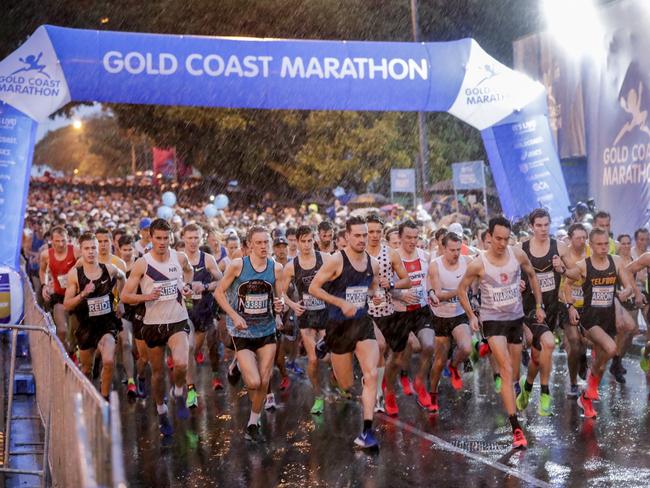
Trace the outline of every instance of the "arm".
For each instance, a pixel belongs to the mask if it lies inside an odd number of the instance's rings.
[[[515,254],[520,264],[522,270],[526,273],[536,304],[536,320],[541,323],[544,322],[545,317],[545,313],[543,309],[542,293],[533,267],[527,255],[521,249],[514,249]]]
[[[241,272],[243,264],[243,260],[239,258],[230,262],[226,269],[225,273],[214,292],[214,297],[221,308],[231,319],[235,327],[239,329],[247,329],[246,321],[233,309],[226,296],[226,292],[236,278]]]
[[[44,289],[46,284],[46,276],[47,270],[49,266],[49,259],[48,250],[46,249],[41,252],[39,259],[39,277],[40,281]]]
[[[469,319],[469,324],[473,331],[478,332],[479,328],[478,318],[474,312],[471,306],[467,292],[468,288],[476,281],[480,279],[483,272],[483,265],[481,259],[476,259],[469,264],[465,273],[458,287],[457,294],[461,305]]]
[[[63,305],[66,311],[73,311],[86,297],[90,293],[94,290],[94,284],[91,282],[86,285],[85,289],[80,292],[77,277],[76,267],[74,267],[67,273],[68,281],[68,287],[66,288]]]
[[[441,286],[439,277],[438,266],[433,262],[429,267],[429,282],[434,294],[438,301],[447,301],[452,299],[458,295],[458,290],[443,291]]]
[[[207,290],[213,292],[216,288],[219,281],[224,277],[215,259],[212,255],[206,254],[205,257],[205,262],[206,268],[210,273],[213,279],[207,286],[202,283],[197,282],[192,284],[192,288],[194,293],[200,294]]]
[[[193,268],[190,263],[185,253],[179,252],[178,255],[178,259],[183,271],[183,283],[192,283],[194,273]]]
[[[274,268],[275,278],[275,286],[274,309],[277,315],[283,313],[285,303],[284,302],[284,293],[282,289],[283,283],[282,285],[283,266],[279,263],[275,262]]]
[[[389,253],[392,267],[399,279],[399,280],[394,283],[396,289],[407,289],[411,287],[411,283],[410,278],[398,253],[394,250],[390,248]]]
[[[618,276],[620,280],[624,287],[618,294],[620,301],[625,301],[634,294],[637,287],[634,279],[632,275],[627,268],[627,266],[624,266],[622,259],[618,256],[613,256]]]
[[[635,260],[630,263],[626,267],[627,272],[633,277],[637,273],[650,265],[650,252],[646,252]],[[642,306],[645,302],[645,298],[638,287],[635,279],[632,279],[633,285],[633,292],[635,296],[635,302],[638,306]]]
[[[124,272],[118,267],[110,264],[106,266],[112,279],[115,276],[117,284],[116,282],[118,297],[124,286],[126,281],[126,277]]]
[[[137,289],[140,282],[146,271],[146,262],[143,258],[139,258],[132,267],[130,275],[122,289],[120,296],[120,300],[125,303],[131,305],[137,305],[137,304],[158,299],[160,295],[160,290],[156,289],[151,293],[147,295],[137,293]]]
[[[290,299],[290,298],[287,294],[288,289],[292,279],[294,278],[295,272],[295,267],[293,261],[291,261],[284,267],[280,281],[281,295],[284,299],[286,303],[296,314],[296,316],[300,316],[304,313],[305,309],[301,304]]]

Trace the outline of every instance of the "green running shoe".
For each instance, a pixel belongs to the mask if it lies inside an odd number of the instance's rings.
[[[650,361],[648,357],[646,355],[646,347],[643,347],[641,351],[640,367],[644,373],[648,373],[648,372],[650,368]]]
[[[552,416],[551,403],[551,398],[550,394],[542,393],[540,396],[538,408],[538,414],[541,416]]]
[[[198,406],[198,394],[197,394],[195,389],[189,389],[187,393],[186,406],[189,408],[197,408]]]
[[[322,396],[317,396],[311,409],[311,414],[319,415],[323,413],[324,407],[324,400]]]
[[[528,405],[529,401],[529,392],[525,390],[526,377],[522,376],[519,383],[521,390],[520,394],[516,397],[516,406],[519,411],[525,410]]]
[[[494,379],[494,388],[496,393],[499,394],[500,394],[502,386],[502,378],[499,376]]]
[[[478,362],[480,357],[478,352],[479,344],[480,342],[478,338],[474,337],[473,339],[472,337],[472,343],[470,357],[470,361],[474,364]]]

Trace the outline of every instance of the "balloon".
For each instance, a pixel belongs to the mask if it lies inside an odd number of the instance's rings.
[[[214,205],[218,210],[222,210],[228,206],[229,200],[227,196],[223,194],[220,194],[215,198]]]
[[[169,207],[173,207],[176,203],[177,199],[175,194],[170,191],[168,191],[162,194],[162,201],[165,206]]]
[[[218,214],[219,210],[216,206],[212,204],[207,204],[204,209],[204,213],[208,218],[212,218],[216,216]]]
[[[159,207],[157,211],[157,217],[162,219],[167,220],[171,219],[174,213],[172,208],[164,205],[160,207]]]

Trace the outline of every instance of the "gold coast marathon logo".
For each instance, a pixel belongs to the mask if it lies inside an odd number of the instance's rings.
[[[17,59],[22,64],[17,66],[15,70],[8,75],[0,74],[0,93],[11,93],[33,95],[49,97],[54,97],[60,95],[61,85],[61,81],[52,79],[50,75],[46,70],[47,66],[41,63],[43,52],[36,54],[31,54]]]

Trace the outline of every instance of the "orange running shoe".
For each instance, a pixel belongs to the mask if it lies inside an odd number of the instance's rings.
[[[284,391],[288,389],[291,383],[290,378],[287,376],[286,376],[282,378],[280,385],[280,390]]]
[[[584,393],[578,397],[577,401],[578,405],[582,410],[584,418],[593,418],[597,415],[594,409],[592,404],[592,400],[586,397]]]
[[[513,442],[512,444],[513,448],[517,449],[521,448],[523,449],[527,448],[527,441],[521,428],[516,428],[513,433]]]
[[[200,365],[203,364],[203,363],[205,359],[204,355],[202,351],[198,352],[195,357],[196,363]]]
[[[451,375],[450,379],[452,387],[456,390],[462,389],[463,383],[461,375],[456,367],[452,366],[451,361],[448,361],[448,368]]]
[[[600,378],[595,376],[590,370],[588,374],[587,381],[587,388],[585,389],[584,396],[589,399],[595,401],[600,401],[598,389],[600,382]]]
[[[385,410],[387,415],[395,417],[398,415],[399,411],[398,404],[397,406],[396,396],[394,392],[387,392],[385,396]]]
[[[213,390],[222,390],[224,387],[222,383],[219,378],[213,378],[212,381],[212,386]]]
[[[417,377],[415,380],[415,389],[417,396],[417,402],[419,406],[423,408],[428,410],[431,404],[431,398],[424,385]]]
[[[414,394],[411,384],[410,378],[406,375],[402,376],[400,376],[400,382],[402,387],[403,393],[406,396],[410,396]]]
[[[430,413],[439,413],[438,394],[437,392],[431,392],[430,395],[430,405],[428,409]]]

